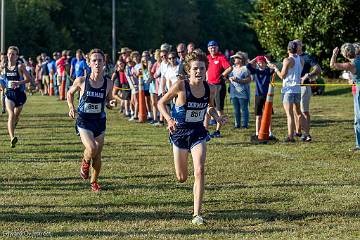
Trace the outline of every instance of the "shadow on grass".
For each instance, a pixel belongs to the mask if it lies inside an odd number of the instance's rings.
[[[350,87],[346,87],[348,88],[340,88],[328,91],[329,90],[325,91],[324,96],[334,96],[346,94],[350,94],[352,92],[352,88]]]
[[[52,141],[54,142],[40,143],[27,143],[26,146],[29,147],[37,147],[54,146],[70,146],[79,145],[80,147],[81,143],[82,142],[77,141],[69,142],[62,142],[64,141],[58,142],[56,142]]]
[[[89,188],[89,184],[86,180],[84,183],[80,177],[45,178],[31,177],[27,178],[3,179],[3,183],[0,187],[0,189],[5,190],[9,189],[14,190],[19,190],[23,191],[27,190],[36,191],[57,191],[61,190],[68,191],[81,191],[85,189]],[[164,174],[144,174],[146,175],[119,176],[105,177],[107,176],[101,177],[102,188],[103,192],[109,191],[120,190],[144,189],[157,190],[182,189],[191,190],[191,186],[180,185],[171,183],[163,183],[159,184],[155,183],[139,184],[127,184],[129,183],[121,184],[120,180],[115,183],[109,181],[114,180],[136,179],[141,178],[151,179],[157,182],[157,179],[166,178],[172,175]]]
[[[0,158],[0,163],[3,162],[10,163],[8,162],[19,163],[38,163],[42,162],[51,163],[56,163],[68,161],[79,161],[80,163],[80,158],[81,154],[75,154],[71,155],[62,155],[58,157],[48,156],[42,155],[38,157],[34,156],[27,158],[22,158],[18,157],[9,159],[8,157],[2,158]]]
[[[52,181],[56,182],[63,181],[81,180],[80,176],[74,177],[69,176],[67,177],[57,177],[53,178],[49,177],[23,177],[13,178],[10,180],[15,181],[27,182],[32,181]],[[133,175],[121,175],[115,176],[117,175],[112,175],[111,177],[107,176],[103,176],[99,177],[102,179],[113,180],[122,179],[143,178],[148,178],[146,179],[153,178],[163,178],[171,176],[174,176],[171,174],[146,174],[140,175],[137,174]],[[8,179],[0,177],[0,181],[4,182],[9,180]]]
[[[340,216],[344,216],[354,218],[360,217],[360,211],[329,211],[309,212],[303,211],[305,212],[277,212],[272,210],[264,209],[240,209],[238,210],[219,210],[211,212],[208,217],[215,220],[226,220],[249,219],[253,220],[256,219],[266,221],[268,222],[281,220],[282,221],[295,221],[304,220],[308,218],[319,218],[331,216],[337,217]]]
[[[58,129],[68,129],[72,127],[73,126],[65,125],[59,125],[57,121],[57,123],[58,124],[51,125],[33,125],[29,125],[23,124],[16,128],[18,129],[27,129],[25,128],[34,129],[41,129],[45,131],[53,130]],[[42,133],[44,133],[43,131]]]
[[[49,181],[43,182],[39,181],[27,183],[28,182],[10,183],[6,183],[0,186],[0,190],[6,191],[7,189],[25,191],[43,191],[47,192],[52,191],[81,191],[85,190],[90,189],[88,182],[81,181],[79,176],[78,181],[74,182]],[[182,189],[187,191],[191,191],[192,186],[188,185],[184,185],[180,186],[172,183],[164,184],[157,184],[153,183],[145,184],[125,184],[121,185],[117,183],[116,184],[108,183],[101,181],[102,188],[102,192],[105,193],[108,191],[127,190],[131,190],[142,189],[157,191],[164,191],[172,189]]]
[[[331,125],[338,126],[350,126],[354,124],[354,121],[349,119],[350,120],[338,120],[320,119],[314,119],[316,120],[311,120],[311,127],[327,127]]]
[[[79,148],[76,149],[58,148],[58,144],[57,146],[56,143],[52,145],[56,147],[57,148],[42,148],[40,147],[36,149],[17,149],[16,153],[18,154],[22,154],[23,153],[28,155],[29,154],[37,153],[41,154],[45,154],[64,153],[70,153],[68,152],[74,153],[78,153],[78,156],[81,156],[81,153],[83,153],[83,150]],[[63,155],[66,156],[68,155]]]
[[[47,121],[54,118],[65,119],[69,119],[68,114],[67,112],[61,113],[29,113],[24,112],[21,116],[23,118],[28,118],[26,117],[33,118],[37,118],[42,119],[40,118],[45,118],[46,120]]]
[[[221,190],[242,189],[265,188],[268,189],[273,187],[278,188],[287,188],[291,187],[295,188],[302,187],[300,188],[320,187],[324,187],[328,188],[337,187],[352,186],[352,187],[360,185],[359,182],[354,181],[351,181],[347,182],[329,182],[325,183],[307,182],[288,182],[282,183],[262,184],[248,185],[240,183],[227,183],[216,185],[212,184],[212,185],[205,186],[206,191],[210,191],[214,190],[217,191]]]
[[[240,234],[258,234],[275,233],[289,231],[292,229],[286,228],[276,228],[266,229],[258,231],[252,230],[233,229],[215,228],[208,228],[207,225],[203,227],[198,227],[194,226],[191,228],[187,227],[183,229],[179,229],[175,230],[171,229],[165,229],[158,231],[157,230],[151,231],[138,230],[138,231],[131,230],[126,232],[96,231],[77,231],[57,232],[51,233],[51,238],[76,237],[122,237],[122,238],[126,237],[130,238],[139,237],[142,239],[146,237],[157,237],[166,236],[167,238],[172,236],[189,236],[203,235],[210,234],[214,239],[217,237],[221,238],[225,238],[229,235]],[[197,236],[201,239],[204,239],[203,236]]]
[[[0,221],[5,222],[16,222],[39,223],[51,223],[68,222],[73,222],[102,221],[136,221],[147,220],[151,221],[162,220],[175,220],[173,219],[182,220],[188,218],[189,214],[182,212],[166,212],[162,211],[152,212],[143,212],[121,211],[115,211],[107,213],[91,210],[93,211],[71,212],[41,212],[33,213],[27,212],[18,213],[20,212],[9,211],[7,212],[3,211],[0,216]]]

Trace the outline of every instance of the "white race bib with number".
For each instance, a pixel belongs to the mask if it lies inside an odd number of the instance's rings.
[[[87,113],[100,113],[101,111],[101,103],[85,103],[84,106],[84,112]]]
[[[8,81],[7,84],[7,88],[13,88],[13,82],[15,81]]]
[[[203,109],[201,110],[187,110],[186,113],[185,121],[188,122],[198,122],[203,121],[203,118],[205,114],[206,110],[207,109]]]

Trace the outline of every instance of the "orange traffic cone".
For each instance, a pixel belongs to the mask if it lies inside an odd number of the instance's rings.
[[[139,77],[139,100],[138,98],[139,106],[139,113],[138,118],[139,116],[139,122],[142,123],[146,122],[147,120],[147,115],[145,99],[144,86],[143,78],[141,74]]]
[[[60,92],[60,100],[65,100],[65,94],[66,90],[65,92],[66,86],[66,79],[62,79],[61,83]]]
[[[269,140],[269,128],[271,121],[272,115],[272,111],[274,92],[274,84],[275,74],[273,74],[271,84],[270,82],[266,100],[262,117],[261,124],[259,132],[258,139],[261,143],[262,140],[264,142],[268,140]]]
[[[53,78],[50,79],[49,90],[49,94],[48,92],[49,96],[53,96],[54,94],[54,82]]]

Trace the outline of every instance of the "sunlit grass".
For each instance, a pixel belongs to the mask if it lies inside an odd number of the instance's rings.
[[[254,132],[253,99],[250,106],[251,114],[250,129],[232,129],[232,109],[228,98],[226,112],[230,117],[230,123],[222,130],[223,138],[210,140],[206,163],[206,187],[203,212],[207,222],[207,226],[195,227],[190,224],[192,207],[192,177],[184,184],[177,183],[175,179],[171,147],[168,142],[166,129],[144,124],[130,123],[115,110],[108,111],[107,135],[103,155],[103,166],[99,181],[104,190],[99,194],[91,193],[89,183],[79,177],[79,165],[83,147],[74,131],[74,122],[67,117],[67,105],[51,97],[29,96],[16,132],[20,142],[15,149],[11,149],[6,128],[6,115],[0,116],[0,180],[0,237],[5,240],[10,234],[23,233],[33,237],[37,233],[43,233],[42,237],[51,239],[261,239],[356,239],[360,237],[360,218],[359,155],[350,153],[348,149],[354,146],[353,119],[353,106],[350,88],[327,88],[326,96],[313,96],[311,106],[313,143],[283,144],[282,140],[286,134],[285,115],[280,103],[279,88],[275,97],[274,133],[281,141],[266,145],[252,145],[249,138]],[[191,173],[191,158],[188,165]]]

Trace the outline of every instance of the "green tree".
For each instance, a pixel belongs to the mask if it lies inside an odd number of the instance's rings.
[[[231,49],[247,51],[249,55],[253,55],[259,52],[259,44],[257,40],[255,32],[251,28],[249,24],[250,21],[248,15],[253,11],[253,7],[249,1],[244,0],[240,1],[228,0],[197,0],[197,5],[199,10],[200,34],[202,43],[201,47],[206,48],[206,44],[208,40],[213,39],[218,40],[222,49],[226,48]]]
[[[7,35],[7,45],[15,45],[20,46],[21,54],[30,55],[34,55],[41,52],[47,51],[49,46],[59,46],[61,42],[65,42],[66,39],[59,38],[60,36],[56,30],[54,23],[51,21],[50,12],[61,8],[61,3],[57,0],[14,0],[12,1],[7,1],[6,8],[7,6],[7,27],[6,31]]]
[[[329,0],[325,1],[309,0],[257,0],[255,4],[256,13],[252,17],[252,23],[262,47],[266,49],[276,58],[280,61],[286,54],[286,48],[288,41],[295,39],[301,39],[305,45],[307,51],[316,56],[327,74],[329,72],[329,61],[333,48],[340,45],[345,42],[353,42],[359,40],[360,29],[359,24],[360,16],[358,13],[360,10],[360,5],[358,1],[342,0]]]

